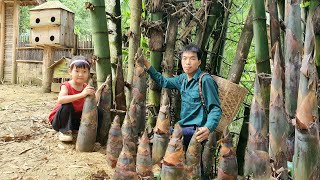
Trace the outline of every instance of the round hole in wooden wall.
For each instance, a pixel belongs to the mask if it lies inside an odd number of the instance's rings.
[[[55,37],[54,36],[50,36],[50,40],[53,41],[54,41]]]
[[[51,22],[55,22],[55,17],[51,17]]]
[[[37,24],[40,23],[40,18],[36,18],[36,22]]]
[[[39,40],[39,37],[35,37],[35,41],[38,42],[39,42],[40,38]]]

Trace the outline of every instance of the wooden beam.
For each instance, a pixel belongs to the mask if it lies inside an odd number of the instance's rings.
[[[12,52],[12,77],[11,82],[12,84],[16,84],[17,82],[17,64],[16,60],[17,54],[17,47],[19,31],[19,5],[17,1],[18,0],[14,0],[13,9],[13,35]]]
[[[5,25],[6,27],[5,20],[5,4],[3,0],[1,0],[0,4],[1,8],[0,27],[1,25],[0,34],[0,80],[3,81],[4,77],[4,61],[5,45]]]
[[[17,63],[37,63],[41,64],[44,62],[37,60],[17,60]]]

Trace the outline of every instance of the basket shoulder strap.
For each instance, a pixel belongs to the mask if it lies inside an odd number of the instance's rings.
[[[202,86],[202,80],[203,76],[208,75],[210,75],[211,78],[211,75],[209,73],[205,72],[201,74],[199,78],[199,90],[200,98],[206,114],[208,114],[208,110],[207,110],[203,95]]]

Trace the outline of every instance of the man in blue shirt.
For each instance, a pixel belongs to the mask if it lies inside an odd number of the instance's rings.
[[[187,149],[189,142],[197,127],[199,127],[196,134],[198,142],[202,142],[208,139],[209,133],[215,130],[220,120],[222,112],[218,92],[218,86],[211,76],[207,75],[203,76],[202,81],[202,92],[207,110],[206,112],[202,104],[199,92],[199,76],[203,73],[199,67],[201,63],[201,50],[196,46],[191,44],[184,47],[181,56],[181,62],[184,72],[183,74],[173,77],[166,78],[161,75],[161,73],[157,72],[155,68],[151,66],[149,62],[145,59],[144,64],[150,77],[160,86],[166,88],[179,90],[181,97],[181,107],[180,120],[177,122],[182,126],[183,131],[185,151]]]

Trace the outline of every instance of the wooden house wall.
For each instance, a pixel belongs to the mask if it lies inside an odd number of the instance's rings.
[[[5,11],[5,25],[6,23],[5,30],[5,45],[4,64],[4,81],[7,82],[11,82],[12,76],[12,68],[13,42],[13,16],[14,8],[12,3],[6,3],[5,6],[6,6]]]

